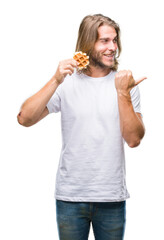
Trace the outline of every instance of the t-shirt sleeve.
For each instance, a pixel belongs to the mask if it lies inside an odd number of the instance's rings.
[[[134,111],[140,113],[141,113],[140,97],[139,87],[137,86],[133,88],[130,93],[131,94],[131,98]]]
[[[54,112],[56,113],[60,111],[61,111],[61,84],[60,84],[53,95],[52,96],[46,106],[47,106],[49,113],[54,113]]]

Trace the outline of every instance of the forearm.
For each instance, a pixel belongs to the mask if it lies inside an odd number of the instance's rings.
[[[17,117],[19,123],[25,126],[31,125],[36,122],[40,117],[46,106],[48,102],[60,84],[58,83],[54,77],[52,77],[52,78],[42,89],[32,96],[25,101],[22,106],[20,112]]]
[[[41,90],[31,97],[25,101],[21,108],[20,112],[17,117],[20,124],[26,126],[30,126],[34,124],[44,117],[48,114],[46,107],[47,104],[59,85],[63,82],[67,74],[72,75],[73,71],[74,73],[74,68],[78,66],[78,63],[73,59],[68,59],[60,62],[57,69],[55,74],[52,78]]]
[[[118,96],[119,115],[120,117],[120,126],[123,138],[124,138],[127,143],[130,147],[134,147],[138,146],[140,142],[144,135],[145,130],[144,127],[142,120],[139,118],[138,114],[134,112],[133,105],[132,105],[130,93],[126,93],[117,92]]]

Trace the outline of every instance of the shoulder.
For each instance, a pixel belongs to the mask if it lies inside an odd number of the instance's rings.
[[[73,80],[77,80],[82,78],[82,75],[78,73],[76,71],[71,75],[68,74],[65,78],[62,84],[64,85],[62,86],[70,84],[73,82],[75,81]]]
[[[77,76],[76,72],[71,75],[68,74],[65,78],[63,82],[60,84],[58,88],[60,89],[57,89],[61,92],[67,91],[73,88],[74,84],[74,81],[78,79],[78,74]]]
[[[119,72],[117,71],[111,71],[110,76],[112,77],[110,78],[115,78],[115,75]]]

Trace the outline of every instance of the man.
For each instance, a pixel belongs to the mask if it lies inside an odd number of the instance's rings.
[[[137,147],[144,135],[144,127],[140,111],[140,101],[138,85],[145,77],[135,81],[130,70],[117,72],[118,63],[117,59],[121,51],[120,30],[118,25],[111,19],[100,14],[86,16],[83,20],[79,29],[79,33],[76,47],[76,51],[82,51],[89,55],[90,64],[87,68],[81,71],[78,70],[78,63],[73,59],[64,60],[60,62],[55,74],[49,82],[36,94],[25,101],[18,116],[18,122],[24,126],[31,126],[39,121],[50,113],[61,111],[62,137],[62,147],[56,181],[56,193],[55,191],[57,220],[59,237],[62,240],[87,240],[89,235],[90,223],[92,223],[94,233],[96,240],[122,240],[124,236],[126,213],[126,199],[130,197],[126,187],[125,173],[124,140],[131,147]]]

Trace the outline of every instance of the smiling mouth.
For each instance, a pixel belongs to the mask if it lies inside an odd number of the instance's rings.
[[[111,54],[103,54],[104,56],[109,57],[114,57],[116,55],[113,53]]]
[[[103,54],[106,58],[110,59],[114,59],[115,54]]]

